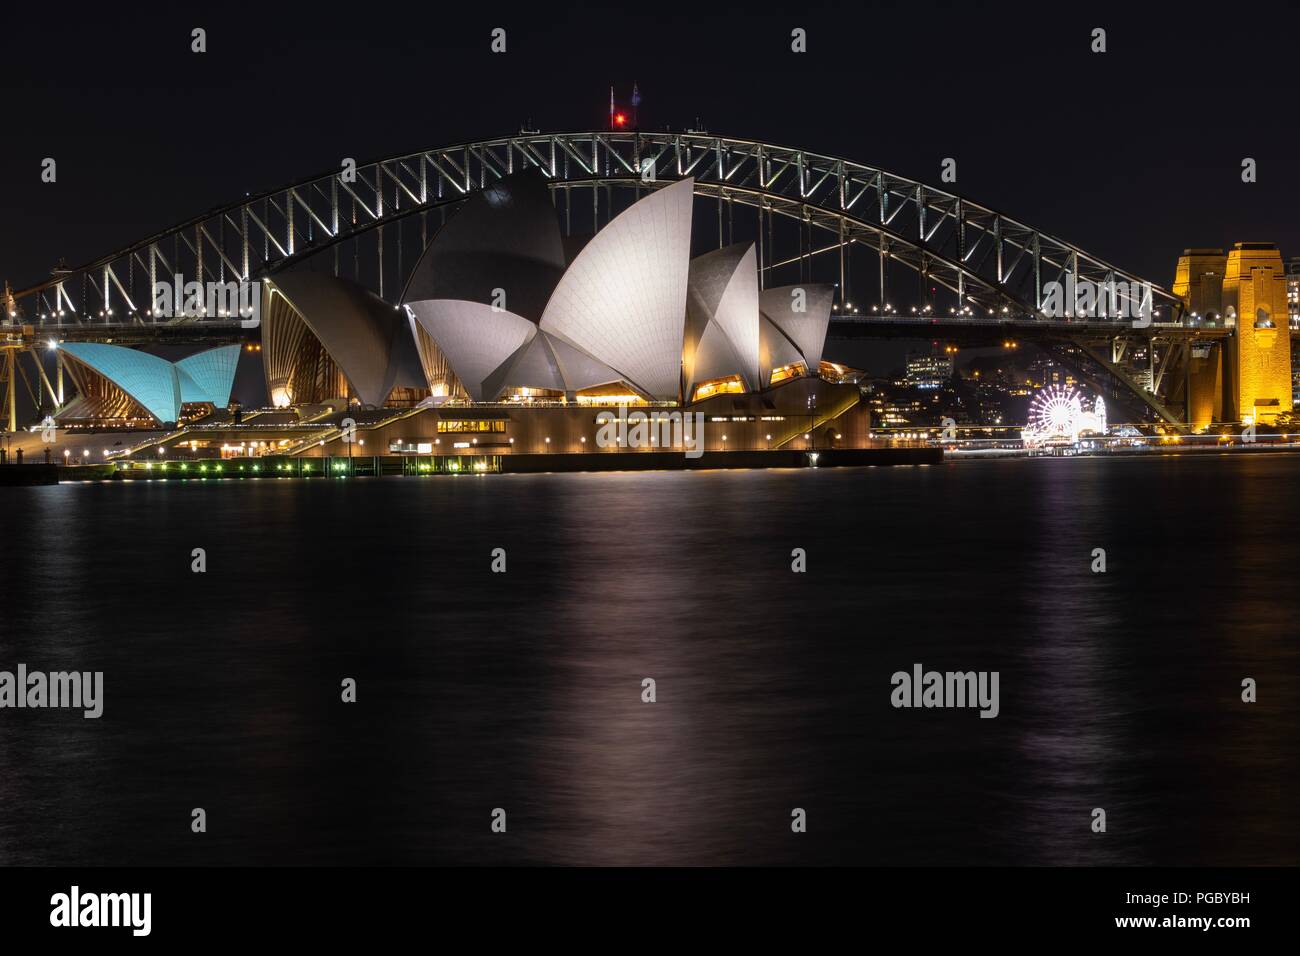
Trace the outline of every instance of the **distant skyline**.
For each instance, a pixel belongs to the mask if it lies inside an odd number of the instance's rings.
[[[1203,19],[1189,7],[1099,3],[1083,9],[841,4],[813,2],[777,12],[752,4],[685,6],[643,17],[630,5],[573,14],[565,22],[498,7],[462,17],[423,7],[386,9],[364,29],[260,6],[207,9],[132,7],[131,15],[88,19],[51,7],[10,11],[3,86],[7,133],[0,155],[0,276],[18,289],[42,280],[60,257],[75,266],[228,201],[336,167],[345,155],[364,160],[425,147],[514,133],[526,122],[543,131],[607,126],[609,85],[629,107],[633,83],[639,84],[641,129],[683,129],[699,120],[712,132],[761,139],[853,159],[938,185],[943,158],[957,159],[957,191],[1167,287],[1183,247],[1272,240],[1287,258],[1300,255],[1295,189],[1297,122],[1287,105],[1296,36],[1284,6],[1259,7],[1244,17]],[[507,31],[507,53],[490,53],[490,32],[498,25]],[[208,53],[190,53],[190,29],[207,29]],[[1107,29],[1107,53],[1089,52],[1091,29]],[[58,182],[40,182],[41,159],[58,160]],[[808,53],[790,52],[790,30],[807,30]],[[1257,160],[1258,182],[1241,182],[1242,158]]]

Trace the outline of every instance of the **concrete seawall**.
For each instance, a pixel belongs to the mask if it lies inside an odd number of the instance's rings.
[[[59,479],[59,466],[52,464],[45,464],[7,464],[0,467],[0,486],[39,485],[46,485],[57,484]]]
[[[780,468],[905,465],[938,464],[944,456],[940,448],[910,447],[906,448],[830,449],[813,453],[795,450],[707,452],[698,458],[687,458],[681,451],[530,454],[525,453],[487,456],[448,456],[443,460],[425,456],[359,456],[354,459],[313,457],[299,458],[270,457],[252,460],[125,461],[65,466],[22,466],[28,480],[8,482],[14,484],[54,483],[58,481],[213,480],[392,476],[429,477],[435,474],[478,474],[477,462],[484,466],[481,473],[514,473]],[[18,474],[18,466],[0,470],[0,484],[6,470]]]
[[[670,470],[732,468],[799,468],[811,466],[810,453],[792,450],[767,451],[706,452],[701,457],[692,459],[679,452],[658,452],[567,454],[516,454],[501,456],[501,471],[509,473],[589,471]],[[817,452],[816,467],[935,464],[942,462],[942,448],[912,448],[834,449]]]

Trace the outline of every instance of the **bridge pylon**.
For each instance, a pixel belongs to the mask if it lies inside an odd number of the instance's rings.
[[[1220,249],[1187,249],[1179,259],[1173,292],[1183,298],[1195,324],[1224,329],[1228,334],[1218,343],[1205,343],[1190,355],[1187,376],[1188,423],[1199,430],[1217,421],[1271,424],[1292,409],[1291,342],[1286,291],[1286,274],[1279,249],[1272,243],[1239,242],[1227,253]]]

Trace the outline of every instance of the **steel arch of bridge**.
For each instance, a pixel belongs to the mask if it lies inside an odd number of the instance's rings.
[[[900,263],[955,294],[959,316],[980,310],[1059,325],[1069,323],[1042,314],[1045,284],[1068,279],[1149,285],[1157,324],[1184,325],[1185,313],[1180,298],[1071,245],[954,193],[849,160],[760,142],[699,133],[585,132],[558,134],[532,133],[421,151],[358,165],[354,182],[337,170],[271,190],[208,212],[81,267],[58,272],[51,279],[14,294],[26,320],[73,325],[86,322],[154,324],[146,316],[154,281],[179,273],[189,279],[223,282],[258,279],[346,240],[377,230],[382,289],[383,226],[456,203],[507,174],[537,166],[559,187],[654,186],[693,176],[697,194],[718,198],[720,241],[722,202],[754,206],[763,215],[787,217],[807,224],[809,241],[794,260],[838,252],[842,279],[846,247],[862,245],[879,256],[880,306],[885,306],[888,261]],[[829,235],[824,246],[813,249],[813,228]],[[1131,320],[1115,316],[1099,320],[1126,327]],[[642,173],[652,163],[653,181]]]

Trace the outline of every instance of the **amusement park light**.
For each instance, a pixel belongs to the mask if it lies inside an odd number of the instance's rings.
[[[1091,411],[1085,411],[1081,394],[1074,387],[1054,385],[1037,392],[1031,404],[1028,424],[1022,432],[1022,439],[1028,447],[1054,441],[1077,442],[1082,434],[1089,432],[1104,435],[1107,430],[1105,407],[1101,397],[1097,398]]]
[[[626,125],[627,120],[626,115],[620,112],[614,116],[614,122],[616,127],[622,127]]]

